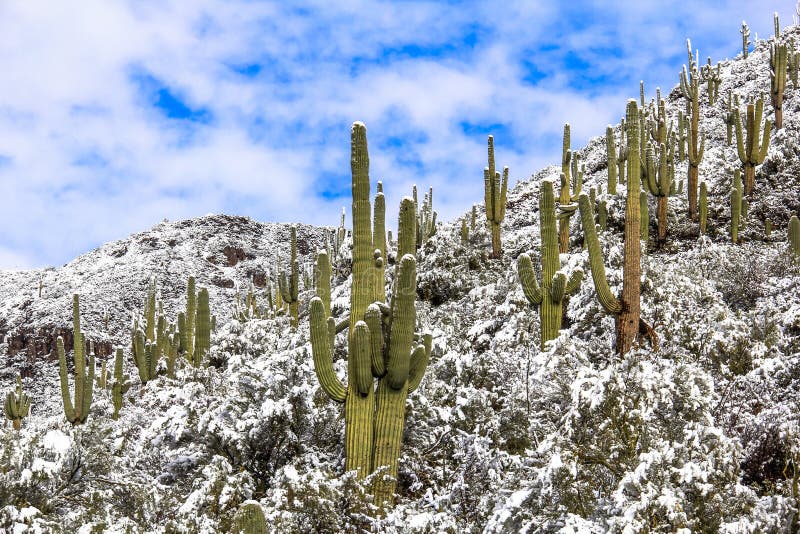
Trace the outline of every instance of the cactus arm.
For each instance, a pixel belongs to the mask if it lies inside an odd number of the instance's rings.
[[[388,385],[393,389],[398,390],[405,387],[408,376],[416,316],[414,304],[416,297],[416,259],[410,254],[402,257],[399,264],[397,280],[395,284],[390,332],[389,351],[386,380]]]
[[[767,120],[765,123],[763,135],[761,143],[761,150],[755,153],[755,164],[762,164],[767,154],[770,142],[770,136],[772,125],[772,121]]]
[[[384,360],[384,346],[382,326],[382,314],[380,308],[374,303],[367,308],[365,315],[365,322],[369,328],[370,336],[371,368],[374,376],[380,378],[386,373],[386,366]]]
[[[499,215],[496,219],[498,223],[503,221],[505,216],[506,207],[507,199],[507,193],[509,174],[509,169],[506,165],[504,169],[499,201],[500,205]],[[435,219],[435,213],[434,215],[434,221]]]
[[[492,182],[489,173],[489,168],[485,166],[484,171],[485,199],[485,203],[487,215],[487,219],[490,221],[493,220],[493,214],[492,189]]]
[[[534,272],[531,259],[527,253],[523,253],[518,257],[517,266],[518,273],[524,294],[530,303],[535,306],[541,304],[542,300],[542,293]]]
[[[354,367],[355,375],[350,379],[354,379],[358,393],[363,397],[369,395],[373,389],[373,378],[371,366],[371,342],[369,329],[367,325],[364,321],[358,321],[355,326],[352,333],[352,347],[354,351],[350,353],[350,357],[354,359]]]
[[[431,352],[432,336],[426,333],[423,337],[423,343],[417,346],[411,356],[408,383],[408,393],[411,393],[417,389],[421,382],[428,365]]]
[[[565,291],[565,295],[568,296],[575,293],[579,288],[581,284],[583,279],[584,273],[582,269],[576,269],[571,275],[566,285]]]
[[[75,411],[71,399],[67,375],[67,366],[63,339],[60,335],[57,339],[57,352],[59,360],[59,370],[60,382],[64,412],[66,417],[69,422],[73,422],[75,419]]]
[[[590,264],[592,276],[598,296],[598,300],[606,311],[612,314],[619,314],[622,310],[622,303],[615,297],[611,291],[607,281],[602,255],[594,224],[594,217],[588,195],[584,193],[580,196],[578,201],[590,258]],[[631,179],[628,181],[632,183],[636,180]]]
[[[748,158],[744,147],[745,141],[744,137],[742,124],[741,115],[737,107],[733,111],[734,121],[734,125],[736,137],[737,145],[737,151],[739,158],[743,163],[747,162]]]
[[[332,347],[330,343],[328,329],[325,317],[324,305],[321,299],[315,297],[311,300],[310,313],[310,332],[314,369],[323,391],[333,400],[340,403],[345,401],[347,394],[347,390],[334,372],[332,357]]]
[[[558,271],[553,277],[550,284],[549,295],[553,303],[560,304],[565,294],[566,282],[566,276],[564,272]]]

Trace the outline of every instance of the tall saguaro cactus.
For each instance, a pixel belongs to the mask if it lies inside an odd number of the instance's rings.
[[[771,88],[770,90],[771,100],[775,113],[775,129],[782,129],[782,117],[784,94],[786,85],[788,61],[788,49],[786,44],[775,42],[770,47],[770,64]]]
[[[292,225],[290,232],[291,236],[291,247],[290,270],[288,277],[285,273],[281,273],[279,277],[279,288],[284,302],[288,302],[292,328],[297,327],[299,323],[299,264],[297,258],[297,245],[296,226]]]
[[[68,421],[74,425],[85,423],[88,417],[92,399],[95,369],[94,351],[90,351],[88,365],[86,360],[85,349],[85,339],[80,327],[80,321],[79,298],[78,294],[73,294],[73,327],[75,375],[74,382],[74,404],[71,398],[67,374],[67,365],[63,339],[60,335],[57,339],[57,352],[59,360],[59,370],[62,398],[65,414]]]
[[[508,180],[508,167],[504,167],[502,176],[496,171],[493,135],[488,135],[488,166],[484,168],[485,202],[487,219],[491,229],[492,241],[492,256],[499,259],[502,255],[501,224],[505,216]]]
[[[613,295],[606,278],[602,255],[594,223],[594,215],[589,196],[584,193],[578,199],[586,241],[588,246],[592,276],[600,303],[607,312],[615,315],[616,331],[616,351],[623,355],[631,349],[639,331],[647,333],[655,347],[655,333],[640,317],[641,250],[640,231],[640,180],[632,178],[640,176],[639,135],[638,109],[635,100],[629,100],[627,107],[627,140],[629,149],[628,162],[628,181],[624,238],[623,281],[622,293],[619,298]]]
[[[690,122],[687,134],[687,142],[688,148],[687,153],[689,162],[688,169],[687,192],[688,197],[689,217],[695,221],[697,217],[699,166],[703,156],[705,144],[705,134],[699,131],[699,118],[700,114],[699,103],[699,74],[696,62],[691,59],[691,44],[687,39],[687,48],[689,52],[690,64],[688,69],[684,66],[680,78],[680,85],[681,93],[687,101],[687,106],[690,113]]]
[[[800,219],[798,219],[797,215],[793,214],[790,220],[788,233],[790,248],[796,258],[800,257]]]
[[[349,319],[337,326],[333,318],[326,318],[322,300],[316,296],[311,302],[310,317],[311,340],[315,371],[321,387],[332,400],[345,403],[345,469],[357,471],[357,477],[362,478],[378,467],[388,467],[388,475],[376,483],[374,490],[378,502],[391,501],[396,483],[397,465],[403,429],[406,395],[418,386],[426,368],[431,346],[430,336],[415,335],[416,263],[414,253],[416,246],[416,211],[413,200],[407,197],[401,202],[398,241],[398,258],[394,289],[389,306],[380,299],[373,301],[376,275],[381,257],[370,250],[373,243],[370,226],[369,167],[365,125],[355,122],[351,131],[351,166],[352,170],[354,258]],[[345,386],[334,373],[332,357],[334,335],[348,326],[348,380]],[[374,387],[374,378],[379,380],[376,393]]]
[[[570,219],[577,209],[577,206],[573,203],[577,200],[582,188],[581,176],[578,175],[577,165],[572,165],[573,154],[570,148],[571,143],[570,136],[570,124],[565,124],[563,132],[562,155],[562,172],[560,176],[560,188],[558,212],[559,228],[559,253],[567,253],[569,246],[569,231]]]
[[[541,286],[537,281],[530,256],[524,252],[518,258],[518,273],[525,296],[533,306],[539,306],[541,329],[541,347],[544,351],[546,342],[556,338],[562,323],[562,309],[564,298],[573,293],[579,288],[584,272],[579,269],[573,272],[568,281],[566,274],[560,270],[559,248],[556,224],[554,186],[552,181],[546,179],[542,184],[539,204],[540,212],[541,258],[542,281]]]
[[[746,135],[743,131],[741,116],[738,108],[734,110],[735,129],[737,142],[737,152],[744,168],[744,195],[749,196],[754,189],[755,175],[755,166],[764,162],[769,146],[772,123],[767,118],[764,125],[763,135],[759,139],[759,134],[763,112],[763,99],[759,98],[754,102],[748,102],[745,121]]]
[[[31,403],[30,397],[23,392],[21,376],[18,375],[16,381],[17,384],[16,391],[12,391],[7,394],[4,404],[4,410],[6,418],[12,422],[14,430],[20,430],[22,419],[28,416]]]

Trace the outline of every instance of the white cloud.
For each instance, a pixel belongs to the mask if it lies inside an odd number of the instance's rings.
[[[481,200],[486,135],[464,132],[461,124],[502,125],[497,136],[498,164],[509,164],[513,179],[523,178],[559,158],[562,123],[571,122],[574,148],[620,118],[626,98],[638,94],[638,78],[646,79],[648,92],[672,86],[684,57],[685,36],[714,60],[738,53],[742,18],[764,37],[772,32],[771,11],[779,10],[788,26],[794,2],[727,0],[710,6],[685,3],[588,1],[567,4],[539,1],[452,4],[431,2],[402,3],[365,1],[289,3],[209,0],[142,2],[88,0],[77,4],[13,1],[0,4],[0,78],[0,194],[7,200],[0,214],[0,268],[62,263],[100,243],[145,229],[166,217],[172,220],[212,212],[240,213],[261,219],[336,224],[342,199],[326,200],[314,192],[350,189],[322,183],[332,175],[349,180],[349,123],[364,120],[369,128],[373,177],[383,179],[392,207],[417,183],[422,190],[433,184],[440,219],[450,219]],[[212,119],[206,124],[188,124],[166,118],[153,105],[158,94],[144,90],[135,73],[157,79],[191,108],[205,110]],[[583,71],[565,70],[566,55],[590,65]],[[263,66],[254,76],[243,76],[232,67]],[[412,54],[413,48],[442,50],[444,57]],[[524,81],[530,65],[542,74],[536,84]]]

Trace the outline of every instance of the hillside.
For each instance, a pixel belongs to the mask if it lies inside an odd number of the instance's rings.
[[[751,56],[721,62],[719,97],[714,107],[707,104],[706,85],[701,84],[701,126],[708,136],[699,172],[709,191],[709,236],[699,237],[697,224],[687,220],[686,194],[669,197],[669,241],[659,250],[651,244],[642,261],[642,314],[660,337],[658,352],[645,344],[621,358],[614,352],[614,320],[598,304],[580,229],[573,219],[570,254],[560,256],[565,272],[581,267],[588,274],[566,307],[565,327],[544,352],[539,347],[539,314],[526,300],[516,274],[516,258],[525,251],[538,258],[540,247],[538,201],[542,179],[558,180],[560,166],[547,167],[510,188],[502,231],[504,256],[491,260],[484,208],[478,204],[478,224],[465,244],[461,242],[461,220],[444,222],[418,252],[417,325],[434,336],[431,360],[421,386],[408,398],[396,508],[381,519],[373,519],[364,482],[345,475],[343,410],[320,390],[312,363],[308,323],[309,289],[300,292],[300,327],[292,330],[287,317],[241,321],[233,318],[236,291],[246,292],[252,279],[258,302],[266,302],[264,284],[289,257],[289,226],[221,215],[155,225],[152,229],[100,247],[57,269],[0,273],[0,332],[5,336],[0,391],[10,390],[19,371],[32,401],[31,414],[16,432],[8,424],[0,429],[0,527],[19,532],[225,532],[242,502],[255,499],[276,532],[673,532],[788,532],[797,520],[800,441],[800,267],[787,248],[787,221],[800,207],[800,92],[787,87],[782,130],[773,131],[767,157],[758,170],[740,245],[729,243],[731,175],[740,164],[734,144],[727,146],[723,119],[729,91],[744,97],[769,92],[769,41],[759,41]],[[188,275],[210,291],[211,311],[217,318],[208,367],[179,369],[175,380],[162,376],[142,387],[129,353],[132,316],[142,310],[149,278],[155,275],[167,318],[184,308]],[[53,333],[71,337],[71,294],[81,293],[83,330],[108,355],[112,346],[126,346],[126,372],[133,378],[118,421],[112,420],[110,393],[97,390],[88,423],[74,428],[63,419]],[[583,191],[602,186],[610,220],[600,239],[613,292],[620,290],[626,186],[608,196],[605,136],[599,136],[577,151],[586,167]],[[298,254],[302,265],[310,263],[331,229],[298,225]],[[345,316],[351,279],[333,277],[333,316]],[[670,122],[685,108],[678,88],[663,93]],[[345,376],[346,339],[337,337],[335,370]],[[800,27],[785,29],[784,39],[800,41]],[[676,166],[676,178],[686,181],[686,161]],[[764,219],[775,222],[772,235],[765,237]],[[651,199],[651,238],[656,233]],[[502,166],[502,143],[495,148]],[[767,102],[764,117],[774,118]]]

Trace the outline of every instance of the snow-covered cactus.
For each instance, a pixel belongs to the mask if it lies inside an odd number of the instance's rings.
[[[790,220],[788,233],[789,239],[790,249],[795,257],[800,257],[800,219],[798,219],[797,215],[793,214]]]
[[[322,300],[326,318],[330,316],[331,298],[331,266],[328,254],[326,250],[319,250],[316,261],[316,295]]]
[[[146,339],[144,331],[139,328],[134,328],[133,339],[133,349],[134,361],[136,365],[142,385],[157,377],[157,373],[158,361],[154,343]]]
[[[574,204],[582,190],[582,175],[576,172],[571,181],[571,173],[573,170],[577,171],[577,165],[572,165],[573,154],[570,148],[570,125],[565,123],[563,132],[562,153],[562,172],[560,176],[560,190],[558,211],[559,231],[559,253],[567,253],[569,246],[569,231],[570,219],[578,207]]]
[[[619,354],[626,354],[632,347],[638,332],[645,332],[656,347],[656,336],[651,327],[640,318],[641,251],[640,230],[641,219],[640,206],[640,180],[629,179],[626,200],[626,213],[624,235],[623,288],[621,296],[617,298],[612,293],[606,277],[602,254],[594,223],[594,215],[588,194],[581,194],[578,200],[589,254],[592,275],[599,301],[605,310],[615,316],[616,330],[616,349]],[[628,177],[640,176],[638,108],[635,100],[629,100],[627,107],[627,140],[629,149],[628,162]]]
[[[60,335],[57,339],[57,352],[59,360],[59,370],[62,399],[67,420],[74,425],[84,423],[87,419],[92,400],[95,370],[95,359],[93,349],[89,354],[88,365],[86,358],[86,353],[85,339],[80,327],[80,319],[79,298],[78,294],[73,294],[73,329],[75,374],[74,381],[74,404],[71,398],[67,374],[67,366],[63,340]]]
[[[708,102],[709,106],[714,106],[718,96],[719,88],[721,82],[720,63],[717,63],[716,69],[712,68],[711,59],[712,58],[708,57],[707,63],[703,68],[703,74],[707,84]]]
[[[232,534],[267,534],[268,531],[265,516],[263,510],[259,504],[255,502],[246,502],[240,507],[235,516],[232,527]]]
[[[496,171],[493,138],[490,134],[487,141],[488,151],[488,165],[484,170],[485,201],[487,221],[491,229],[492,239],[492,256],[499,259],[502,254],[501,231],[501,224],[505,216],[508,180],[508,167],[504,167],[502,176]]]
[[[656,153],[652,145],[648,144],[644,168],[646,169],[644,184],[651,195],[655,196],[657,200],[657,218],[658,230],[657,241],[660,247],[666,242],[668,197],[675,193],[674,176],[674,155],[673,150],[668,150],[663,142]],[[643,221],[645,218],[644,209],[642,213]]]
[[[705,236],[707,228],[708,209],[707,196],[707,187],[705,181],[700,183],[699,210],[699,220],[700,234]]]
[[[791,48],[788,52],[787,59],[787,69],[789,77],[791,80],[793,89],[798,89],[798,72],[800,72],[800,52],[796,51],[794,43],[792,43]]]
[[[145,335],[147,340],[155,341],[156,337],[156,310],[157,306],[156,287],[155,277],[151,277],[148,282],[147,294],[145,302]]]
[[[748,56],[749,46],[751,44],[750,40],[749,42],[750,30],[746,22],[747,21],[742,21],[742,26],[740,30],[742,37],[742,46],[743,58],[747,59]]]
[[[737,151],[744,168],[744,195],[749,196],[754,189],[755,175],[755,166],[762,164],[768,151],[772,122],[765,118],[763,134],[759,136],[763,111],[763,99],[759,98],[754,102],[748,102],[746,112],[745,125],[746,133],[743,129],[740,111],[736,107],[734,111],[735,128],[737,143]]]
[[[771,101],[775,114],[775,128],[778,129],[782,128],[782,116],[784,95],[786,84],[788,61],[788,49],[786,44],[776,42],[770,45],[770,74],[771,86],[770,91]]]
[[[422,205],[417,214],[416,230],[417,250],[431,237],[436,234],[436,225],[437,213],[433,209],[433,188],[431,187],[424,197]],[[383,257],[385,257],[385,250],[383,250]]]
[[[297,327],[299,323],[299,264],[297,258],[297,247],[296,226],[292,225],[290,230],[291,238],[290,272],[288,276],[282,271],[279,276],[279,287],[283,301],[288,304],[292,327]]]
[[[30,397],[23,392],[21,376],[18,375],[16,381],[16,391],[12,391],[7,394],[4,404],[5,417],[12,422],[13,427],[16,431],[20,429],[22,419],[28,416],[31,403]]]
[[[546,342],[556,338],[561,327],[563,302],[564,298],[578,290],[584,273],[579,269],[572,273],[568,282],[566,273],[560,270],[559,247],[556,225],[555,202],[553,182],[545,179],[542,183],[539,203],[541,246],[541,260],[542,282],[540,286],[530,258],[525,252],[518,257],[517,266],[518,273],[525,296],[533,306],[539,306],[541,329],[541,348],[544,349]]]
[[[477,207],[474,203],[472,206],[471,215],[471,219],[470,230],[475,231],[477,227]]]
[[[617,174],[617,160],[616,145],[612,126],[608,125],[606,129],[606,141],[608,169],[608,192],[611,196],[616,194],[616,187],[618,179]]]
[[[465,218],[462,220],[460,236],[462,245],[467,245],[469,241],[469,229]]]
[[[687,48],[689,52],[690,62],[688,70],[685,65],[680,76],[680,89],[682,94],[687,101],[687,110],[690,115],[690,124],[687,132],[688,160],[689,160],[687,189],[688,201],[688,212],[690,219],[697,220],[699,165],[703,157],[705,145],[705,134],[699,131],[699,119],[700,115],[699,100],[699,75],[696,62],[691,59],[691,44],[687,39]]]
[[[391,501],[396,484],[398,455],[402,438],[406,396],[418,386],[427,366],[431,344],[430,336],[415,335],[416,265],[416,211],[413,200],[407,197],[401,201],[398,240],[398,261],[396,266],[395,285],[389,306],[380,299],[373,302],[377,261],[383,259],[374,255],[370,224],[369,167],[365,125],[355,122],[351,131],[351,157],[354,225],[353,229],[354,251],[350,317],[338,325],[326,316],[322,300],[316,296],[311,302],[310,315],[311,340],[315,371],[321,387],[332,400],[345,403],[345,470],[357,470],[357,477],[362,478],[378,467],[388,466],[388,476],[375,483],[376,502]],[[348,378],[346,387],[333,371],[333,341],[335,334],[348,327]],[[378,378],[377,395],[374,386],[374,378]]]
[[[376,258],[377,273],[374,279],[375,283],[375,298],[382,301],[385,297],[385,269],[387,254],[386,229],[385,219],[386,213],[385,198],[382,186],[382,182],[377,181],[377,191],[374,202],[373,219],[373,254]],[[432,225],[432,229],[428,229],[429,233],[428,237],[432,236],[435,232],[435,223],[436,215],[434,211],[432,222],[427,220],[423,222],[427,225]],[[429,196],[432,205],[432,187]]]
[[[198,293],[197,305],[195,345],[192,356],[191,364],[195,367],[200,367],[203,363],[210,349],[211,318],[209,304],[209,296],[207,288],[201,288]]]
[[[123,348],[116,348],[113,380],[111,385],[112,395],[112,401],[114,409],[112,416],[113,419],[118,419],[123,401],[123,395],[130,389],[130,383],[128,375],[123,374]]]

